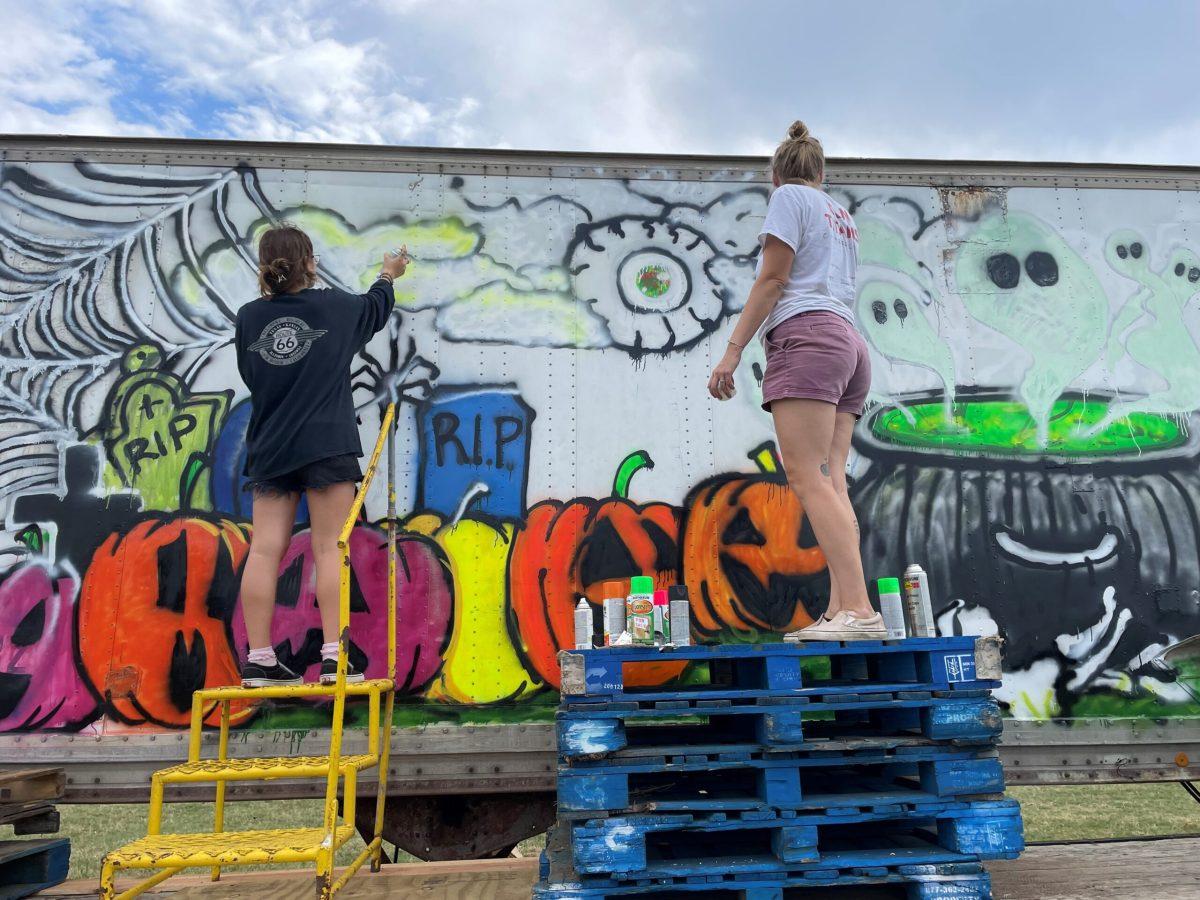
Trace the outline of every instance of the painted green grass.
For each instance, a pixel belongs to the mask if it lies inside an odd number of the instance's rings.
[[[1050,416],[1047,446],[1038,445],[1037,423],[1022,403],[1007,401],[971,401],[955,404],[951,420],[947,421],[944,406],[940,403],[919,404],[906,408],[915,419],[911,424],[900,409],[885,410],[875,419],[871,427],[876,436],[890,443],[920,448],[1004,455],[1042,455],[1048,452],[1072,456],[1103,456],[1166,449],[1184,444],[1187,436],[1178,422],[1155,414],[1135,413],[1110,424],[1098,434],[1089,435],[1085,432],[1102,421],[1109,407],[1106,402],[1061,399],[1053,405]]]
[[[1096,785],[1061,787],[1014,787],[1008,793],[1022,803],[1028,841],[1054,841],[1200,833],[1200,807],[1178,784]],[[98,878],[100,859],[106,851],[144,834],[147,806],[126,804],[118,805],[60,805],[62,821],[61,835],[72,839],[71,878]],[[317,800],[232,802],[227,808],[227,826],[229,830],[318,824],[321,819],[323,801]],[[211,804],[169,804],[164,829],[177,832],[202,831],[211,824]],[[344,863],[364,846],[356,836],[338,859]],[[540,836],[520,845],[525,856],[536,852],[545,841]],[[0,827],[0,840],[12,838],[11,826]],[[401,853],[401,861],[412,861],[412,857]]]

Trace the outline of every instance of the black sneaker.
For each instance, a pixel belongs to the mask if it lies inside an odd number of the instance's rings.
[[[322,659],[321,671],[319,680],[321,685],[332,685],[336,683],[337,677],[337,659]],[[355,668],[351,662],[347,659],[346,670],[346,683],[360,683],[364,681],[364,675]]]
[[[286,666],[278,662],[272,666],[266,666],[261,664],[247,662],[242,670],[242,686],[246,688],[255,688],[289,686],[302,685],[302,678]]]

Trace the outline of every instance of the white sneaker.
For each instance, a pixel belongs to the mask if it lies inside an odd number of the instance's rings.
[[[861,617],[849,611],[841,611],[830,620],[824,620],[797,633],[797,641],[844,641],[867,640],[885,640],[888,634],[881,615],[877,613],[869,617]]]
[[[805,633],[818,626],[829,621],[829,619],[822,615],[809,625],[792,632],[786,633],[783,638],[784,642],[794,643],[803,641]]]

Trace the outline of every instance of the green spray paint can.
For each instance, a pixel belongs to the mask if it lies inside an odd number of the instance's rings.
[[[654,645],[654,610],[653,601],[654,583],[653,578],[646,576],[638,576],[631,579],[631,591],[626,604],[627,616],[626,629],[634,645]]]
[[[880,612],[884,621],[887,640],[903,640],[907,635],[906,628],[904,603],[901,595],[899,578],[880,578],[878,582]]]

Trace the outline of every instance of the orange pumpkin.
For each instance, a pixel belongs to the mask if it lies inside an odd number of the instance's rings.
[[[761,471],[752,475],[721,475],[703,482],[688,494],[682,544],[683,569],[691,600],[693,628],[699,638],[712,638],[723,633],[730,637],[756,638],[763,632],[785,633],[810,624],[828,600],[829,582],[825,558],[817,543],[798,498],[790,489],[772,444],[766,443],[749,454]]]
[[[628,484],[637,471],[654,466],[648,455],[640,451],[627,457],[618,469],[612,496],[606,499],[577,498],[568,503],[545,500],[532,508],[516,537],[509,566],[510,598],[526,655],[541,677],[557,689],[561,685],[557,651],[574,647],[574,611],[579,598],[585,598],[593,605],[593,621],[597,639],[603,632],[604,583],[620,580],[627,590],[632,576],[652,576],[657,588],[666,588],[678,580],[678,510],[664,503],[638,505],[627,499]],[[625,677],[626,686],[659,685],[681,674],[685,663],[649,663],[630,668]]]
[[[249,548],[249,527],[231,521],[154,515],[135,524],[128,532],[110,535],[95,553],[83,581],[78,608],[79,650],[85,674],[98,698],[105,702],[110,713],[130,724],[152,723],[169,727],[188,726],[193,692],[201,688],[239,684],[240,677],[228,624],[238,596],[239,573]],[[231,719],[244,721],[254,710],[250,701],[232,703]],[[205,720],[210,725],[219,723],[219,706],[214,703]]]

